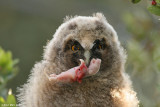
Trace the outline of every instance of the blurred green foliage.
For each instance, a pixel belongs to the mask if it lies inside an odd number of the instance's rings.
[[[15,65],[19,62],[18,61],[17,59],[13,60],[12,57],[12,53],[9,51],[5,52],[7,51],[4,51],[0,46],[0,106],[3,106],[8,107],[10,106],[6,104],[13,104],[13,107],[17,106],[14,104],[16,104],[16,100],[14,96],[14,94],[13,96],[11,91],[11,89],[7,95],[7,92],[8,90],[6,88],[7,82],[13,78],[18,72],[18,67]],[[5,99],[6,97],[6,101]]]
[[[137,3],[141,1],[142,0],[131,0],[133,4],[134,3]]]
[[[160,16],[160,5],[158,6],[149,6],[148,9],[151,13],[156,15]]]
[[[151,1],[151,2],[147,9],[149,9],[147,10],[153,14],[160,16],[160,0],[148,0]],[[142,0],[131,0],[133,4],[134,3],[138,3]]]
[[[7,81],[11,79],[17,74],[18,68],[15,66],[18,62],[17,58],[16,60],[14,60],[12,59],[12,55],[10,51],[6,52],[1,48],[0,49],[0,85],[5,84],[7,82],[9,82]]]
[[[149,16],[144,13],[146,12],[142,12],[141,15],[133,14],[129,13],[125,14],[123,18],[127,28],[130,33],[131,33],[132,37],[128,42],[127,49],[128,51],[127,70],[131,75],[137,85],[136,84],[135,88],[138,93],[138,96],[142,105],[145,107],[160,107],[160,59],[160,33],[159,29],[156,29],[156,23],[153,22]]]
[[[15,107],[16,107],[16,99],[14,95],[12,95],[11,90],[10,91],[9,95],[8,95],[6,100],[2,97],[0,97],[0,103],[1,107],[12,107],[10,106]]]
[[[25,83],[27,79],[31,69],[36,61],[43,59],[41,57],[43,50],[42,46],[44,46],[47,40],[52,38],[52,36],[58,27],[62,23],[62,19],[67,15],[82,15],[87,16],[93,13],[98,12],[103,12],[107,19],[109,23],[114,26],[119,36],[120,41],[122,42],[128,41],[127,47],[128,49],[128,54],[127,71],[131,77],[134,86],[133,86],[141,102],[144,107],[157,107],[160,97],[159,91],[160,89],[160,83],[159,70],[160,72],[159,58],[160,52],[158,48],[159,42],[159,31],[158,27],[159,23],[156,17],[149,14],[151,17],[147,15],[143,16],[143,13],[146,12],[146,5],[157,7],[159,5],[158,0],[156,0],[157,4],[152,6],[152,0],[141,0],[141,2],[137,2],[138,0],[131,0],[138,3],[134,5],[128,0],[117,0],[116,2],[112,0],[104,0],[100,1],[96,0],[61,0],[63,1],[55,0],[50,0],[46,1],[42,0],[35,1],[31,0],[30,1],[14,0],[13,1],[3,0],[0,4],[0,45],[4,48],[10,49],[16,58],[17,56],[21,61],[18,66],[21,70],[16,77],[10,81],[8,79],[5,84],[4,76],[0,76],[4,78],[0,81],[2,87],[1,81],[3,81],[4,86],[5,90],[0,89],[0,96],[3,96],[4,99],[7,99],[7,94],[6,83],[8,88],[12,87],[14,95],[16,92],[16,87],[17,87]],[[124,20],[128,29],[129,33],[126,30],[124,24],[120,18],[122,14],[127,11],[130,12],[124,16]],[[146,40],[150,40],[148,39],[151,38],[150,42],[146,45]],[[13,67],[17,69],[15,63]],[[136,15],[131,13],[137,12]]]

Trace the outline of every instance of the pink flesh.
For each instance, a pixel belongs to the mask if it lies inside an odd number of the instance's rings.
[[[82,79],[87,73],[87,68],[85,64],[84,65],[84,61],[81,61],[81,64],[79,68],[75,71],[76,75],[75,80],[77,80],[80,84],[82,80]]]
[[[99,71],[101,63],[101,59],[92,59],[89,66],[88,71],[88,75],[85,76],[88,76],[94,75]]]
[[[80,60],[81,62],[80,66],[75,67],[70,69],[67,71],[63,72],[60,74],[59,75],[53,74],[50,75],[49,80],[53,81],[51,80],[53,80],[57,82],[70,82],[79,81],[77,82],[81,83],[82,79],[87,76],[95,75],[99,70],[101,64],[101,60],[99,59],[92,59],[88,68],[86,66],[83,60],[82,59]]]

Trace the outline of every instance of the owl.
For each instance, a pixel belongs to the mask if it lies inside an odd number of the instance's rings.
[[[102,13],[96,13],[91,16],[84,16],[66,17],[64,22],[56,31],[52,38],[45,47],[42,61],[35,64],[28,79],[27,83],[17,90],[19,90],[19,94],[17,95],[19,104],[22,107],[138,107],[139,102],[136,96],[136,92],[132,89],[132,84],[129,77],[125,72],[125,63],[127,55],[125,51],[119,42],[117,34],[113,27],[109,24],[105,17]]]

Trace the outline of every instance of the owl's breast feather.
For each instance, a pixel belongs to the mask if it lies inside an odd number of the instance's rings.
[[[61,73],[61,74],[58,75],[52,74],[48,77],[50,81],[61,82],[71,82],[78,81],[80,84],[82,81],[82,80],[84,77],[94,75],[99,71],[101,63],[101,59],[92,59],[88,68],[87,67],[82,59],[80,59],[81,63],[80,66],[75,67],[70,69],[66,71]]]

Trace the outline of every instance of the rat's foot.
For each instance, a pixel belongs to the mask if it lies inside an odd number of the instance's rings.
[[[55,80],[57,79],[57,75],[55,74],[51,74],[48,78],[50,81]]]

